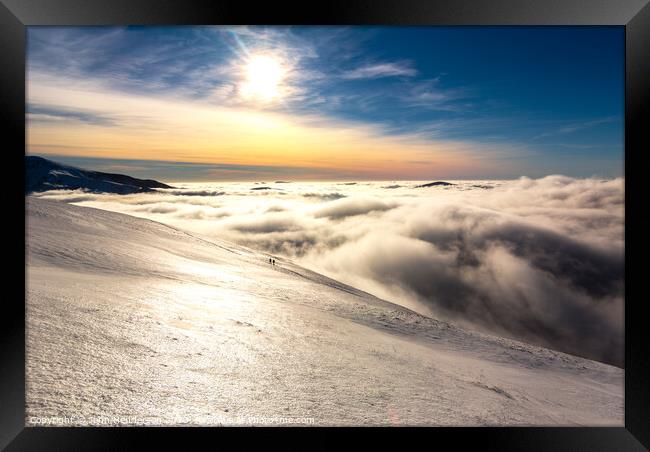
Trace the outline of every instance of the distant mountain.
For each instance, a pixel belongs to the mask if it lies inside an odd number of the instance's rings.
[[[166,184],[153,180],[143,180],[120,174],[115,174],[86,170],[57,163],[38,156],[25,156],[25,193],[39,192],[56,189],[82,189],[95,192],[105,192],[119,194],[126,194],[151,191],[156,188],[175,188]]]
[[[447,182],[441,181],[435,181],[437,182],[433,182],[420,185],[417,185],[416,188],[421,188],[437,186],[448,186],[455,185],[455,184]]]

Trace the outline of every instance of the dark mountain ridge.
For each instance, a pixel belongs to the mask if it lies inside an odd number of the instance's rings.
[[[157,188],[175,188],[159,181],[148,179],[138,179],[127,175],[107,173],[82,169],[62,164],[37,156],[25,156],[25,194],[56,189],[81,189],[94,192],[103,192],[119,194],[126,194],[152,191]]]
[[[434,181],[436,182],[426,183],[421,185],[417,185],[416,188],[423,188],[437,186],[450,186],[455,185],[455,184],[443,181]]]

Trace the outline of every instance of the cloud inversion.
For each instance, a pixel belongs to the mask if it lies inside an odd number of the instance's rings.
[[[623,179],[603,180],[551,176],[536,180],[524,178],[513,181],[458,181],[456,185],[415,188],[419,182],[310,183],[266,184],[273,189],[255,191],[253,183],[185,184],[177,190],[161,190],[156,193],[124,196],[51,191],[40,196],[152,218],[207,236],[217,237],[290,258],[317,271],[423,313],[451,320],[463,325],[622,366],[623,358],[624,242]]]

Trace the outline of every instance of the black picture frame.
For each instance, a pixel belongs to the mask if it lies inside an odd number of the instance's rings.
[[[16,273],[7,278],[7,289],[2,299],[0,333],[1,337],[0,446],[9,450],[76,450],[119,449],[149,441],[152,431],[163,438],[180,440],[186,446],[200,440],[219,447],[227,439],[236,439],[241,447],[253,439],[288,448],[338,447],[351,434],[362,437],[366,447],[412,440],[415,433],[422,443],[436,449],[445,443],[457,450],[472,446],[498,450],[582,450],[589,451],[650,449],[650,348],[643,306],[650,299],[645,268],[649,223],[643,197],[645,181],[643,156],[650,148],[646,123],[650,107],[650,7],[647,0],[446,0],[345,0],[280,4],[276,2],[255,3],[242,0],[185,1],[180,0],[0,0],[0,117],[2,126],[4,174],[12,178],[3,192],[4,202],[12,208],[6,210],[4,222],[9,228],[3,244],[10,254],[5,256],[6,267]],[[398,429],[354,428],[332,430],[328,428],[258,428],[252,436],[250,429],[118,428],[49,428],[25,427],[25,247],[17,238],[25,232],[24,164],[25,128],[25,63],[26,27],[34,25],[122,25],[126,24],[219,24],[418,25],[613,25],[625,27],[626,74],[625,101],[625,269],[625,426],[620,428],[575,427],[541,428],[402,428]]]

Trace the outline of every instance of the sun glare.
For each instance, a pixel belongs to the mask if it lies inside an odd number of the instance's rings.
[[[249,59],[245,66],[245,79],[242,92],[245,97],[252,98],[267,102],[275,100],[281,96],[281,86],[285,73],[282,63],[279,59],[265,55],[257,55]]]

